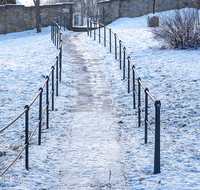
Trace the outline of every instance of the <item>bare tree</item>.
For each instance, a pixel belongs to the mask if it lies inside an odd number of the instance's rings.
[[[40,8],[40,0],[33,0],[34,4],[35,4],[36,14],[36,28],[38,33],[42,32],[41,31],[41,23]]]

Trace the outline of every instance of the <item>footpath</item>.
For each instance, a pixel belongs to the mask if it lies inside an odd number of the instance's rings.
[[[79,33],[68,33],[63,36],[63,54],[68,57],[69,63],[64,65],[70,64],[72,69],[71,74],[73,80],[73,84],[77,95],[72,97],[75,106],[66,107],[66,111],[71,113],[72,122],[67,125],[70,132],[68,135],[68,144],[63,152],[63,157],[60,165],[63,168],[59,168],[60,176],[60,184],[64,184],[63,189],[118,189],[116,188],[124,189],[120,185],[121,182],[125,180],[123,174],[123,166],[121,162],[123,155],[122,147],[120,143],[119,124],[114,120],[117,120],[117,115],[112,101],[112,97],[110,93],[110,89],[103,71],[99,63],[100,62],[97,56],[92,53],[78,37]]]

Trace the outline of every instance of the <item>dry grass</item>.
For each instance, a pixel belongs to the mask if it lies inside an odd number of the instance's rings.
[[[169,46],[173,48],[184,49],[197,49],[200,45],[200,34],[199,19],[198,13],[196,10],[192,9],[187,9],[185,10],[175,10],[174,13],[166,15],[161,15],[160,20],[160,27],[156,27],[152,29],[153,34],[154,34],[156,39],[163,39],[165,44],[171,45]]]

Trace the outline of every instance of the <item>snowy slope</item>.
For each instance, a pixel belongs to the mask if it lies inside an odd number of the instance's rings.
[[[137,117],[136,112],[132,108],[132,95],[127,93],[127,82],[122,81],[122,71],[119,70],[119,62],[114,60],[114,54],[109,54],[109,49],[86,35],[86,33],[80,35],[80,39],[102,60],[101,64],[103,68],[110,86],[116,108],[119,114],[119,120],[123,122],[120,125],[121,142],[124,150],[123,169],[126,180],[122,181],[115,189],[199,189],[200,179],[200,156],[199,148],[200,146],[199,133],[200,122],[199,115],[200,69],[199,59],[200,50],[171,50],[162,48],[162,44],[154,40],[149,28],[146,27],[146,15],[138,18],[123,18],[119,19],[108,26],[119,36],[126,48],[141,78],[145,85],[156,100],[160,100],[162,105],[161,116],[161,174],[153,175],[153,164],[154,142],[153,136],[149,131],[148,138],[148,144],[144,145],[144,125],[140,128],[137,127]],[[25,104],[29,103],[44,81],[44,77],[48,73],[57,53],[50,39],[50,28],[45,28],[41,34],[31,31],[9,34],[0,36],[0,65],[1,69],[0,74],[1,77],[0,84],[1,95],[0,100],[0,123],[2,127],[20,112]],[[55,147],[61,146],[58,151],[59,156],[63,147],[62,140],[59,136],[65,128],[61,129],[52,127],[49,131],[44,131],[43,138],[43,143],[41,147],[37,147],[37,141],[35,137],[31,151],[31,162],[35,162],[28,173],[24,168],[24,156],[4,175],[0,181],[0,185],[1,189],[6,189],[14,187],[14,189],[39,189],[52,187],[51,190],[62,185],[59,180],[59,172],[56,164],[62,164],[56,153]],[[0,156],[1,164],[1,168],[5,166],[12,155],[16,154],[15,149],[12,143],[17,140],[16,146],[22,146],[21,135],[23,135],[23,121],[20,121],[16,128],[6,131],[0,138],[0,152],[6,152],[6,156]],[[51,114],[51,121],[54,126],[59,126],[63,118],[62,114],[63,112],[62,102],[73,104],[66,96],[76,95],[70,74],[70,64],[63,72],[64,81],[60,86],[60,97],[56,100],[58,104],[57,111]],[[70,113],[67,113],[67,123],[63,124],[66,126],[70,123]],[[67,55],[64,55],[63,61],[67,63]],[[150,113],[151,118],[154,117],[154,113]],[[96,189],[89,186],[88,189]],[[12,150],[7,152],[7,148]],[[17,83],[15,79],[19,79]]]

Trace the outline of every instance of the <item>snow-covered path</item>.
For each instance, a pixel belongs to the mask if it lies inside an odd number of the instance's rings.
[[[73,106],[65,105],[66,112],[70,112],[72,121],[68,126],[68,130],[62,133],[69,132],[66,149],[60,161],[62,168],[59,169],[62,176],[60,180],[67,189],[86,189],[93,188],[98,189],[104,187],[113,186],[123,180],[121,161],[122,154],[118,131],[119,126],[115,120],[116,116],[115,108],[112,102],[112,97],[110,93],[110,89],[103,71],[99,63],[98,57],[91,53],[91,52],[79,39],[77,33],[68,33],[63,37],[64,45],[64,51],[69,57],[69,63],[73,69],[71,74],[74,80],[74,85],[76,89],[76,96],[73,97],[74,104]]]

